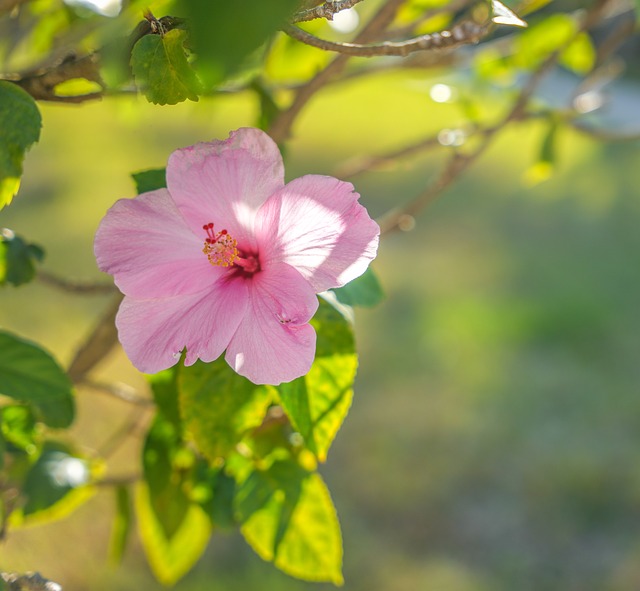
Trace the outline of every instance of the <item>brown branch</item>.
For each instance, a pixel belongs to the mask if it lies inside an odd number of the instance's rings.
[[[480,146],[472,152],[463,154],[459,152],[454,153],[437,179],[412,201],[400,209],[395,209],[382,216],[378,221],[382,234],[397,230],[412,229],[414,216],[421,212],[432,203],[458,178],[460,174],[478,159],[488,146],[492,138],[509,123],[516,120],[521,120],[526,117],[525,110],[527,104],[533,93],[544,76],[556,62],[558,56],[556,52],[547,58],[531,76],[519,94],[513,106],[509,112],[498,124],[480,131],[482,137]]]
[[[348,9],[363,1],[364,0],[336,0],[322,3],[318,6],[312,7],[294,14],[290,22],[295,23],[309,21],[321,18],[324,18],[328,20],[333,20],[333,16],[337,13],[343,10]]]
[[[58,584],[52,581],[45,579],[38,573],[27,573],[23,575],[15,573],[6,573],[2,572],[0,578],[5,584],[8,591],[62,591],[62,587]]]
[[[359,157],[349,160],[336,169],[333,174],[338,178],[345,179],[349,178],[384,165],[390,162],[441,146],[438,135],[435,135],[421,140],[415,143],[385,154]]]
[[[420,25],[436,16],[446,13],[456,13],[477,0],[451,0],[449,4],[431,9],[426,11],[416,20],[404,26],[387,30],[387,36],[391,38],[402,38],[412,34],[416,29]]]
[[[117,333],[115,325],[115,317],[123,297],[121,294],[117,294],[112,301],[111,304],[90,335],[86,340],[79,348],[67,371],[68,374],[73,381],[77,383],[82,382],[90,370],[101,361],[117,342]]]
[[[108,283],[104,282],[98,283],[79,282],[65,279],[44,270],[40,270],[36,277],[44,284],[65,292],[81,295],[102,295],[110,293],[115,293],[116,289],[113,283]]]
[[[140,406],[154,406],[154,402],[149,398],[138,394],[134,388],[125,384],[117,383],[108,383],[82,378],[84,379],[76,384],[92,389],[97,392],[103,393],[128,403]]]
[[[0,13],[10,12],[20,5],[30,0],[0,0]]]
[[[61,62],[50,67],[26,73],[20,76],[14,75],[3,79],[14,83],[22,88],[35,99],[39,100],[70,103],[77,103],[92,100],[101,99],[102,91],[76,96],[59,96],[55,94],[55,87],[61,83],[76,78],[83,78],[97,83],[104,88],[104,84],[99,73],[99,61],[96,53],[80,57],[71,54]]]
[[[417,197],[402,208],[392,210],[378,219],[382,234],[397,230],[412,229],[414,224],[414,216],[422,211],[429,205],[471,165],[485,150],[494,136],[507,125],[513,121],[521,120],[526,117],[526,108],[535,90],[543,78],[556,63],[559,55],[558,51],[548,56],[526,82],[509,112],[497,125],[482,130],[482,143],[475,151],[465,154],[457,152],[452,156],[438,178]],[[597,0],[582,22],[576,35],[580,32],[595,26],[606,13],[608,6],[613,0]]]
[[[341,53],[329,64],[307,83],[299,88],[291,105],[276,118],[268,131],[275,142],[280,143],[287,139],[290,134],[292,126],[297,116],[316,92],[340,74],[350,57]],[[391,23],[399,7],[403,4],[404,0],[387,0],[380,8],[355,39],[355,43],[366,43],[375,38]]]
[[[341,43],[321,39],[292,25],[285,25],[282,30],[293,38],[308,45],[324,50],[337,52],[345,55],[362,57],[385,56],[406,56],[413,52],[431,50],[452,49],[464,45],[476,43],[488,32],[491,23],[478,24],[471,20],[466,20],[456,25],[449,30],[422,35],[408,40],[399,42],[387,41],[375,44]]]

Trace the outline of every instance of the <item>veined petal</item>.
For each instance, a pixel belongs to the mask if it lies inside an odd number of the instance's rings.
[[[94,244],[94,250],[98,265],[101,270],[114,276],[115,283],[124,294],[138,298],[154,298],[199,292],[213,283],[223,270],[210,264],[202,251],[204,240],[192,233],[165,188],[142,194],[133,199],[121,199],[110,208],[98,227]]]
[[[275,385],[292,380],[308,373],[315,355],[316,333],[308,323],[318,307],[318,301],[311,286],[296,270],[286,264],[280,263],[255,274],[248,283],[250,302],[245,315],[227,349],[226,360],[235,371],[257,384],[270,384]]]
[[[185,364],[192,365],[198,358],[206,362],[211,362],[221,355],[236,331],[249,304],[246,282],[222,279],[212,287],[198,293],[157,299],[135,299],[125,296],[115,320],[120,341],[127,355],[137,369],[146,373],[154,373],[175,365],[183,348],[187,348]]]
[[[263,268],[279,262],[285,262],[298,270],[304,278],[308,280],[317,292],[343,285],[362,274],[376,254],[379,236],[379,226],[369,216],[365,208],[358,203],[359,195],[350,184],[328,176],[307,175],[292,181],[270,198],[261,208],[256,219],[256,231]]]
[[[197,234],[205,223],[213,222],[218,230],[226,229],[237,241],[241,249],[255,251],[256,245],[253,230],[256,212],[270,196],[284,185],[284,167],[278,147],[268,135],[258,129],[242,128],[230,134],[228,140],[203,143],[177,150],[170,156],[167,168],[167,183],[173,199],[190,226]]]

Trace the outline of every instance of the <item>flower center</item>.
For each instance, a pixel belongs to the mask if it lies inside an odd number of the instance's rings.
[[[233,264],[238,256],[237,243],[228,233],[225,228],[219,232],[215,233],[213,223],[202,225],[207,234],[204,245],[203,252],[207,257],[210,263],[215,266],[220,266],[227,267]]]
[[[218,232],[214,232],[214,224],[210,222],[202,226],[207,235],[202,252],[206,255],[210,263],[215,266],[229,267],[233,265],[246,274],[252,274],[260,270],[260,265],[257,256],[251,255],[243,257],[237,247],[237,241],[224,229]]]

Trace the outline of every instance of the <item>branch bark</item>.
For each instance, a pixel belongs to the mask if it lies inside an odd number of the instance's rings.
[[[449,30],[422,35],[405,41],[397,42],[387,41],[375,44],[341,43],[321,39],[292,25],[285,25],[282,30],[293,38],[308,45],[321,49],[351,56],[367,57],[380,56],[399,56],[403,57],[417,51],[451,49],[464,45],[476,43],[490,30],[491,21],[479,25],[470,19],[456,25]]]

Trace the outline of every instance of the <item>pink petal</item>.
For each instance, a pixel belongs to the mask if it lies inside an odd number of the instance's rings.
[[[260,210],[256,222],[256,229],[263,268],[278,262],[284,262],[296,268],[312,285],[317,292],[341,286],[362,274],[376,254],[379,236],[379,227],[369,216],[365,208],[358,203],[359,196],[350,184],[328,176],[308,175],[294,180],[269,199]]]
[[[127,355],[137,369],[146,373],[154,373],[175,365],[183,348],[187,348],[185,364],[192,365],[199,358],[206,362],[214,361],[224,351],[236,330],[249,304],[247,285],[244,280],[228,281],[223,279],[210,288],[199,293],[158,299],[136,299],[125,297],[120,307],[116,320],[120,341]]]
[[[194,235],[177,209],[166,188],[140,195],[136,198],[119,200],[111,207],[101,222],[96,234],[94,249],[99,268],[104,272],[114,275],[116,285],[127,295],[138,298],[165,297],[178,294],[197,293],[213,283],[223,270],[210,264],[202,251],[204,240]]]
[[[279,264],[255,274],[250,281],[249,295],[250,301],[246,314],[227,348],[226,360],[235,371],[257,384],[278,384],[289,381],[306,374],[309,370],[314,359],[316,338],[315,331],[308,323],[318,307],[318,301],[311,287],[296,270],[285,264]]]
[[[204,224],[214,222],[216,231],[227,229],[242,250],[255,252],[256,246],[253,231],[255,214],[267,198],[284,185],[284,169],[281,155],[277,146],[268,135],[258,129],[242,128],[230,134],[228,140],[203,143],[176,151],[170,156],[167,169],[167,183],[173,199],[192,229],[200,235]]]

